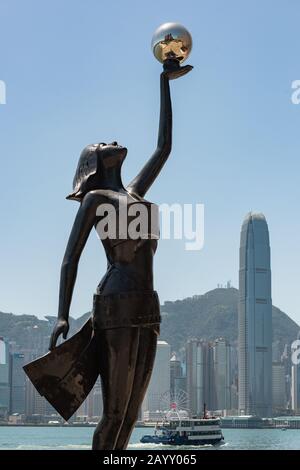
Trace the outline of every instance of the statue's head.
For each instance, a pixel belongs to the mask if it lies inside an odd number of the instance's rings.
[[[105,175],[114,170],[120,170],[122,164],[127,154],[127,149],[117,144],[117,142],[113,142],[110,144],[101,143],[97,144],[92,144],[85,147],[80,156],[73,182],[73,192],[66,199],[81,201],[87,192],[97,189],[101,189],[101,181],[103,181]]]

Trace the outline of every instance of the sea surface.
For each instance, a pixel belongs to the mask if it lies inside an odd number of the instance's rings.
[[[286,450],[300,450],[300,430],[262,429],[223,429],[223,433],[225,442],[217,446],[209,446],[169,447],[164,445],[142,444],[139,442],[141,437],[145,434],[153,434],[154,428],[136,428],[132,435],[128,449],[136,450],[139,449],[155,450],[168,449],[179,449],[183,450],[187,449],[224,450],[248,450],[265,449]],[[0,426],[0,450],[8,449],[13,450],[75,450],[90,449],[93,432],[93,427],[28,427]]]

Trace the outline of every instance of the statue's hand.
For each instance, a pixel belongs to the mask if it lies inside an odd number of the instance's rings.
[[[60,335],[63,334],[63,338],[66,340],[69,329],[69,324],[67,320],[63,319],[58,319],[54,327],[50,340],[49,349],[52,350],[56,347],[56,343]]]
[[[164,65],[163,66],[164,70],[162,73],[162,75],[166,76],[169,80],[176,79],[186,74],[192,70],[194,66],[188,65],[184,66],[180,66],[179,62],[173,59],[169,59],[164,61]]]

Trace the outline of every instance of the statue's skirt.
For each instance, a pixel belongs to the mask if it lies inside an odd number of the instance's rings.
[[[91,317],[77,333],[48,353],[24,366],[24,371],[40,394],[45,397],[64,419],[68,420],[75,412],[86,398],[93,387],[99,375],[101,357],[97,353],[97,346],[99,339],[96,331],[105,329],[156,325],[160,323],[159,300],[156,291],[141,292],[137,291],[103,296],[95,293],[94,300],[93,313]],[[102,363],[101,367],[106,367]]]

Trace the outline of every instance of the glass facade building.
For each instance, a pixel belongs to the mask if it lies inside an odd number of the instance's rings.
[[[151,378],[144,400],[142,406],[143,413],[150,412],[164,411],[169,411],[170,407],[170,365],[171,347],[167,342],[158,340],[157,344],[157,348],[155,360]]]
[[[266,417],[271,416],[272,412],[272,309],[271,286],[270,249],[268,225],[263,214],[249,213],[244,220],[241,231],[239,285],[239,358],[239,409],[241,413]]]
[[[25,374],[23,368],[25,362],[24,358],[25,358],[24,354],[20,353],[12,353],[10,356],[10,414],[17,413],[21,414],[25,414],[26,405],[25,386]]]
[[[189,403],[189,408],[192,415],[203,415],[204,403],[208,410],[216,410],[216,390],[215,383],[214,356],[213,343],[202,340],[192,339],[186,343],[186,365],[187,387],[187,391]]]
[[[1,336],[0,338],[0,402],[1,414],[6,414],[9,410],[10,395],[9,376],[9,358],[8,345]]]

